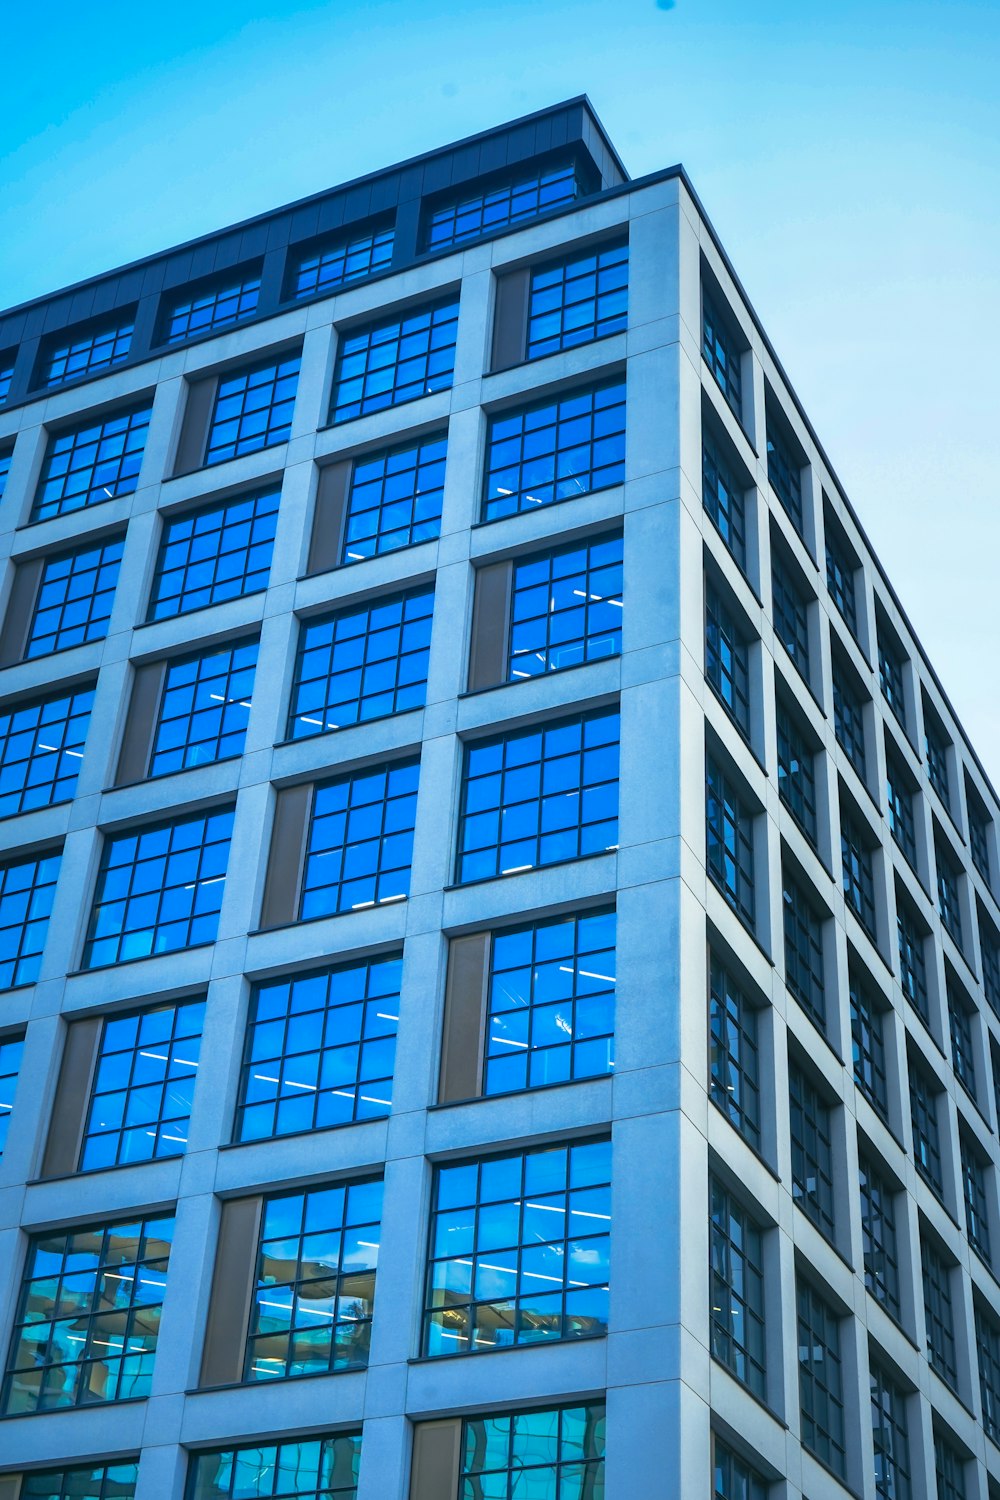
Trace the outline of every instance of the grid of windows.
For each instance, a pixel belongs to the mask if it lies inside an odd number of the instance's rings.
[[[521,1496],[550,1500],[600,1500],[604,1491],[605,1410],[603,1402],[581,1406],[467,1418],[462,1425],[460,1500],[521,1500]]]
[[[867,778],[864,724],[864,701],[851,687],[843,674],[834,663],[832,680],[835,736],[861,780],[865,782]]]
[[[915,912],[897,890],[897,929],[901,987],[910,1004],[926,1025],[929,1017],[927,979],[923,935]]]
[[[289,286],[289,297],[296,299],[328,292],[348,282],[388,269],[393,254],[394,230],[391,225],[382,225],[347,235],[339,236],[307,248],[295,258]]]
[[[186,291],[171,303],[165,326],[164,342],[169,344],[183,341],[239,321],[254,314],[257,310],[261,281],[259,273],[244,276],[196,293]]]
[[[148,620],[168,618],[262,590],[267,586],[276,527],[280,495],[278,490],[243,496],[168,519],[164,523],[148,611]]]
[[[860,819],[841,802],[841,833],[842,879],[846,904],[872,938],[876,936],[876,917],[873,860],[870,837]]]
[[[412,444],[362,456],[353,461],[345,524],[341,564],[348,564],[439,537],[447,447],[447,436],[433,436]]]
[[[960,891],[961,871],[953,856],[941,840],[935,840],[935,862],[936,866],[938,902],[943,924],[961,949],[963,941]]]
[[[944,1188],[938,1115],[938,1091],[928,1075],[911,1058],[909,1068],[909,1086],[914,1159],[917,1170],[939,1198],[943,1197]]]
[[[75,1466],[65,1469],[26,1472],[21,1477],[17,1500],[134,1500],[138,1474],[138,1460],[125,1459],[115,1463]]]
[[[960,1130],[961,1171],[966,1230],[970,1245],[988,1265],[991,1260],[989,1216],[989,1203],[987,1191],[987,1174],[991,1170],[983,1160],[978,1149],[964,1130]]]
[[[749,640],[721,595],[706,576],[705,585],[705,671],[707,680],[725,706],[744,737],[748,737],[750,729],[749,674]]]
[[[166,669],[149,769],[150,776],[158,776],[238,756],[243,752],[255,674],[258,642],[249,641],[210,652],[169,661]]]
[[[937,1500],[966,1500],[965,1473],[966,1463],[958,1449],[939,1432],[934,1435],[935,1469],[937,1492]]]
[[[294,1439],[192,1453],[186,1500],[273,1500],[355,1500],[362,1447],[361,1434],[339,1434],[335,1436]]]
[[[365,1179],[264,1199],[258,1252],[256,1281],[247,1340],[244,1380],[254,1382],[366,1367],[368,1358],[380,1236],[382,1181]]]
[[[713,1500],[766,1500],[768,1488],[766,1481],[755,1469],[713,1434],[714,1468]]]
[[[921,1244],[922,1284],[928,1357],[931,1367],[953,1389],[957,1389],[957,1363],[954,1330],[954,1315],[951,1290],[952,1268],[931,1241],[922,1234]]]
[[[171,952],[216,940],[234,813],[232,807],[105,837],[84,953],[83,968],[96,968],[156,954]]]
[[[943,731],[925,708],[925,741],[927,770],[930,783],[939,796],[944,807],[950,810],[950,791],[948,767],[948,757],[949,745]]]
[[[861,1206],[863,1260],[865,1283],[868,1292],[898,1322],[901,1310],[898,1249],[894,1203],[896,1191],[871,1158],[862,1151],[859,1155],[859,1174]]]
[[[60,863],[60,855],[56,853],[0,863],[0,990],[35,982],[38,978]]]
[[[0,358],[0,406],[7,401],[14,372],[14,356],[5,352]]]
[[[30,1238],[3,1391],[3,1412],[8,1415],[146,1397],[149,1393],[174,1224],[170,1216],[68,1229],[53,1229]]]
[[[797,1064],[789,1063],[789,1100],[793,1199],[828,1239],[834,1239],[834,1220],[832,1133],[831,1110],[816,1088]]]
[[[619,534],[540,555],[534,555],[513,564],[508,678],[525,679],[621,653],[623,540]]]
[[[0,711],[0,818],[71,799],[75,789],[94,700],[94,688],[86,687],[56,697],[17,703]]]
[[[727,321],[721,314],[714,297],[702,283],[702,353],[717,384],[737,417],[742,419],[742,386],[741,355]]]
[[[532,269],[528,302],[526,359],[539,358],[625,329],[627,319],[628,243],[617,243]]]
[[[481,1352],[509,1346],[604,1334],[607,1328],[611,1141],[597,1140],[448,1164],[435,1168],[425,1316],[425,1354],[434,1355]]]
[[[971,1098],[975,1100],[977,1091],[976,1086],[973,1029],[973,1012],[961,996],[949,976],[947,992],[952,1061],[956,1076]]]
[[[617,711],[604,710],[467,744],[466,748],[459,831],[457,880],[461,882],[484,879],[616,849],[618,834],[618,772],[620,717]]]
[[[883,1119],[887,1119],[889,1108],[885,1045],[885,1012],[870,989],[852,967],[849,978],[849,996],[851,1027],[853,1068],[856,1085]]]
[[[51,434],[31,512],[32,523],[134,493],[136,488],[149,426],[151,405],[145,404],[98,421]]]
[[[906,729],[906,713],[903,668],[903,660],[891,644],[880,636],[878,647],[879,678],[882,694],[900,725]]]
[[[779,796],[811,843],[815,845],[817,837],[817,822],[814,765],[815,757],[797,723],[779,698],[776,704],[776,726],[778,761],[778,786]]]
[[[287,729],[288,739],[299,739],[424,706],[434,597],[433,587],[423,587],[301,622]]]
[[[808,894],[804,885],[787,867],[783,868],[782,894],[785,982],[786,986],[820,1030],[826,1030],[826,1009],[823,932],[825,915]]]
[[[81,1171],[183,1154],[187,1144],[188,1125],[198,1067],[205,1007],[203,1000],[156,1007],[128,1014],[108,1016],[104,1021],[79,1164]]]
[[[738,1131],[758,1150],[761,1138],[760,1068],[757,1013],[723,965],[713,954],[710,959],[709,994],[710,1067],[710,1096]]]
[[[219,377],[204,461],[206,465],[213,465],[285,442],[289,438],[301,359],[297,354],[267,361]]]
[[[499,931],[492,936],[484,1082],[483,1093],[490,1095],[607,1074],[613,1070],[614,1007],[616,979],[616,912],[601,911]]]
[[[754,923],[753,814],[715,760],[710,755],[706,762],[706,860],[709,876],[732,908],[750,928]]]
[[[128,358],[134,327],[133,319],[129,319],[121,323],[102,327],[58,343],[47,352],[41,384],[50,387],[112,367]]]
[[[427,250],[439,249],[539,215],[549,209],[576,200],[581,191],[574,164],[565,162],[548,167],[529,169],[489,189],[463,193],[433,207],[428,214],[425,226],[424,243]]]
[[[803,535],[803,509],[800,465],[790,443],[782,432],[769,417],[766,423],[766,438],[768,479],[771,486],[798,533]]]
[[[745,570],[747,558],[745,501],[744,489],[714,443],[706,436],[703,440],[702,478],[703,506],[738,565]]]
[[[810,664],[808,618],[808,601],[791,572],[776,552],[772,557],[773,624],[776,637],[782,644],[805,681],[809,682]]]
[[[842,1364],[840,1350],[839,1319],[831,1304],[809,1283],[800,1278],[797,1283],[797,1333],[802,1444],[843,1479],[846,1475],[846,1459]]]
[[[238,1141],[259,1140],[384,1116],[390,1111],[398,1017],[401,958],[396,956],[327,968],[259,983],[253,991],[245,1042],[240,1095],[234,1137]]]
[[[24,1035],[16,1037],[8,1036],[0,1039],[0,1160],[2,1158],[8,1135],[11,1114],[23,1052]]]
[[[975,1323],[983,1428],[987,1436],[1000,1447],[1000,1326],[993,1314],[977,1299],[975,1307]]]
[[[400,900],[408,896],[419,768],[417,759],[370,767],[315,787],[300,901],[299,920],[307,920]]]
[[[899,762],[887,749],[886,760],[886,776],[888,821],[892,837],[912,868],[916,869],[917,857],[914,803],[914,795],[908,779]]]
[[[870,1393],[874,1448],[875,1491],[880,1500],[908,1500],[911,1495],[910,1462],[906,1413],[906,1392],[882,1365],[873,1360],[870,1369]]]
[[[340,335],[329,420],[335,424],[394,406],[452,387],[458,317],[458,299],[452,298],[345,331]]]
[[[87,642],[103,640],[107,633],[124,545],[122,537],[98,544],[46,557],[34,608],[25,655],[29,659],[64,650]]]
[[[714,1176],[710,1181],[710,1334],[712,1355],[762,1400],[765,1394],[764,1298],[762,1234],[759,1225]]]
[[[855,563],[837,537],[828,528],[826,538],[826,564],[827,586],[830,597],[851,633],[856,638],[858,633],[855,585]]]
[[[482,520],[495,520],[620,484],[624,481],[625,437],[625,382],[615,381],[491,416],[488,428]]]

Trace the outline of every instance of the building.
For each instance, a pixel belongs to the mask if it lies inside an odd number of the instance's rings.
[[[0,1096],[9,1126],[0,1167],[0,1497],[612,1500],[864,1497],[993,1500],[1000,1494],[997,1151],[1000,966],[996,797],[681,167],[631,182],[586,99],[575,100],[0,315],[3,590],[0,617]]]

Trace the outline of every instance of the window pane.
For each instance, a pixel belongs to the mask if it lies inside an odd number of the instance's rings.
[[[413,445],[360,456],[353,462],[344,533],[342,564],[361,560],[439,537],[447,445],[447,436],[425,438]]]
[[[346,283],[389,268],[392,256],[394,233],[392,225],[352,231],[313,244],[295,255],[287,295],[296,299],[330,291]]]
[[[0,864],[0,990],[35,982],[38,978],[60,863],[60,852]]]
[[[530,360],[585,343],[625,328],[627,319],[628,244],[621,243],[573,256],[566,260],[533,268],[530,281],[526,357]]]
[[[482,519],[487,522],[620,484],[624,479],[625,437],[625,382],[617,381],[501,413],[489,419]]]
[[[338,423],[419,398],[430,393],[450,389],[453,378],[459,301],[452,298],[395,316],[347,329],[340,334],[329,421]]]
[[[295,355],[245,368],[219,378],[205,456],[205,465],[213,465],[287,441],[290,435],[293,410],[301,359]]]
[[[408,896],[418,781],[419,761],[408,760],[367,768],[315,787],[300,901],[299,919],[304,920],[401,900]]]
[[[713,1177],[710,1181],[710,1287],[711,1350],[713,1357],[723,1364],[759,1398],[765,1399],[765,1375],[764,1298],[762,1232],[749,1213]]]
[[[277,490],[243,496],[168,519],[164,522],[148,613],[149,620],[168,618],[262,590],[267,586],[280,497]]]
[[[549,209],[575,200],[583,192],[573,162],[542,168],[522,168],[506,181],[496,182],[488,189],[455,195],[431,207],[424,228],[424,249],[439,249],[539,215]]]
[[[460,1500],[522,1500],[559,1500],[600,1500],[604,1493],[605,1414],[603,1401],[568,1408],[493,1414],[465,1419],[462,1432]]]
[[[46,555],[24,657],[30,659],[67,649],[86,642],[103,640],[107,632],[124,545],[123,539],[117,538],[101,544],[71,552]]]
[[[0,711],[0,818],[69,800],[75,791],[94,699],[93,687],[85,687],[51,698],[18,702]]]
[[[128,357],[134,326],[132,317],[74,337],[62,336],[56,344],[50,347],[46,355],[41,384],[50,387],[110,368]]]
[[[10,1119],[23,1052],[24,1038],[20,1036],[0,1039],[0,1160],[7,1141]]]
[[[258,642],[250,641],[195,656],[175,659],[167,663],[149,770],[150,776],[158,776],[242,755],[251,704],[257,656]]]
[[[147,404],[90,424],[50,434],[31,514],[32,522],[78,510],[135,492],[149,425],[151,406]]]
[[[176,343],[234,323],[254,314],[257,310],[260,288],[260,274],[231,279],[201,292],[184,291],[170,306],[164,334],[164,343]]]
[[[191,1455],[188,1500],[270,1500],[273,1495],[284,1500],[355,1500],[362,1445],[361,1433],[321,1437],[293,1438],[242,1447],[199,1452]]]
[[[619,654],[621,649],[622,607],[622,537],[604,537],[547,554],[536,554],[514,562],[513,569],[508,680],[521,680]]]

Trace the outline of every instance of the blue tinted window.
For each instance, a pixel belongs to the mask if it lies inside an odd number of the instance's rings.
[[[58,1470],[35,1471],[24,1473],[21,1477],[19,1500],[81,1500],[134,1500],[138,1471],[138,1459],[126,1459],[106,1464],[77,1466]]]
[[[54,896],[60,861],[59,853],[0,864],[0,990],[37,981]]]
[[[0,818],[72,798],[75,789],[94,697],[93,688],[84,688],[58,697],[19,703],[0,710]]]
[[[164,524],[147,618],[151,620],[182,614],[262,590],[267,587],[281,493],[275,490],[256,495],[242,496],[166,520]]]
[[[545,1500],[582,1498],[600,1500],[604,1493],[605,1407],[603,1402],[567,1408],[529,1411],[466,1418],[463,1424],[461,1471],[463,1482],[461,1497],[491,1496],[501,1500],[520,1500],[521,1496]]]
[[[783,909],[785,985],[821,1031],[825,1031],[826,1017],[824,944],[825,914],[813,900],[805,887],[786,866],[783,870],[782,905]]]
[[[13,447],[0,450],[0,500],[3,497],[12,459],[13,451]]]
[[[341,561],[346,564],[439,537],[447,444],[446,435],[422,440],[412,445],[362,456],[353,461]]]
[[[423,588],[376,600],[364,606],[345,609],[324,617],[301,622],[287,733],[292,740],[424,706],[434,594],[433,588]]]
[[[616,244],[533,269],[530,282],[526,358],[535,359],[625,329],[627,320],[628,244]]]
[[[14,355],[6,353],[0,356],[0,405],[7,401],[14,372]]]
[[[157,776],[240,755],[243,753],[259,643],[251,641],[167,663],[148,775]]]
[[[93,968],[215,941],[217,934],[233,820],[233,808],[142,828],[133,833],[105,837],[82,967]]]
[[[402,899],[408,895],[419,765],[416,760],[369,768],[315,787],[300,903],[300,919],[330,915]]]
[[[803,507],[801,485],[801,470],[798,458],[782,431],[768,420],[766,431],[768,478],[771,486],[799,534],[803,534]]]
[[[193,1001],[107,1017],[104,1021],[79,1165],[81,1170],[136,1163],[184,1153],[187,1143],[189,1118],[199,1062],[205,1002]]]
[[[736,617],[707,575],[705,581],[705,675],[743,735],[748,738],[750,730],[749,664],[749,642]]]
[[[38,521],[130,494],[135,491],[149,425],[151,406],[145,405],[126,413],[121,413],[98,422],[51,435],[31,513],[31,521]]]
[[[24,656],[29,659],[70,648],[85,642],[103,640],[107,632],[124,545],[121,537],[97,545],[46,557]]]
[[[730,778],[726,776],[714,758],[709,756],[706,762],[706,860],[709,876],[727,902],[746,925],[753,929],[755,912],[754,891],[753,810],[743,799]]]
[[[7,1037],[0,1040],[0,1160],[6,1144],[10,1119],[23,1051],[24,1040],[23,1036],[15,1038]]]
[[[736,416],[742,419],[742,388],[741,351],[731,329],[728,319],[723,316],[707,288],[702,285],[702,352],[716,382]]]
[[[205,456],[205,465],[216,464],[287,441],[290,434],[300,363],[298,354],[278,360],[272,360],[219,378]]]
[[[879,677],[882,694],[900,725],[906,730],[906,708],[904,678],[904,658],[882,631],[879,636],[878,648]]]
[[[271,1500],[276,1482],[281,1484],[280,1500],[355,1500],[362,1444],[361,1433],[321,1437],[295,1438],[191,1454],[187,1500]]]
[[[459,301],[452,299],[348,330],[340,335],[329,421],[337,423],[420,398],[426,394],[450,389],[453,379]]]
[[[184,291],[172,303],[169,310],[164,338],[165,343],[178,342],[219,327],[234,323],[252,315],[257,309],[260,287],[260,274],[254,274],[242,278],[229,280],[210,289],[195,293]]]
[[[625,437],[625,385],[620,381],[499,414],[489,422],[482,520],[495,520],[624,482]]]
[[[499,931],[492,936],[484,1094],[496,1094],[605,1074],[612,1072],[616,973],[616,912],[602,911]]]
[[[580,192],[574,164],[565,163],[547,168],[523,169],[514,176],[486,191],[475,191],[454,197],[432,208],[426,221],[425,248],[431,250],[447,246],[538,215],[555,206],[574,201]]]
[[[460,826],[457,879],[462,882],[493,877],[617,848],[618,830],[619,712],[604,710],[475,742],[466,746]]]
[[[703,506],[740,568],[746,567],[746,528],[744,491],[731,468],[726,462],[715,444],[706,438],[703,443]]]
[[[804,679],[808,684],[810,671],[808,614],[809,599],[800,587],[791,569],[786,566],[778,554],[774,552],[772,559],[773,618],[775,633]]]
[[[133,318],[118,323],[104,326],[94,331],[72,338],[63,337],[47,354],[41,384],[52,386],[109,368],[127,359],[134,327]]]
[[[388,268],[392,258],[394,232],[391,225],[332,237],[299,253],[294,263],[289,290],[289,297],[299,298],[333,290],[343,284]]]
[[[255,988],[247,1030],[235,1139],[244,1141],[263,1139],[384,1116],[390,1112],[402,958],[392,957],[324,969],[261,983]]]
[[[621,653],[622,601],[622,537],[618,535],[514,562],[508,678],[521,680]]]

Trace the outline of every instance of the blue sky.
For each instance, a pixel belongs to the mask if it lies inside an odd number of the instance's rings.
[[[672,0],[409,0],[374,0],[370,3],[203,0],[139,7],[134,0],[49,0],[40,13],[24,5],[4,16],[4,105],[0,118],[0,305],[11,304],[574,94],[588,92],[633,176],[683,161],[981,757],[1000,784],[1000,608],[1000,422],[997,349],[1000,342],[1000,4],[995,0]]]

